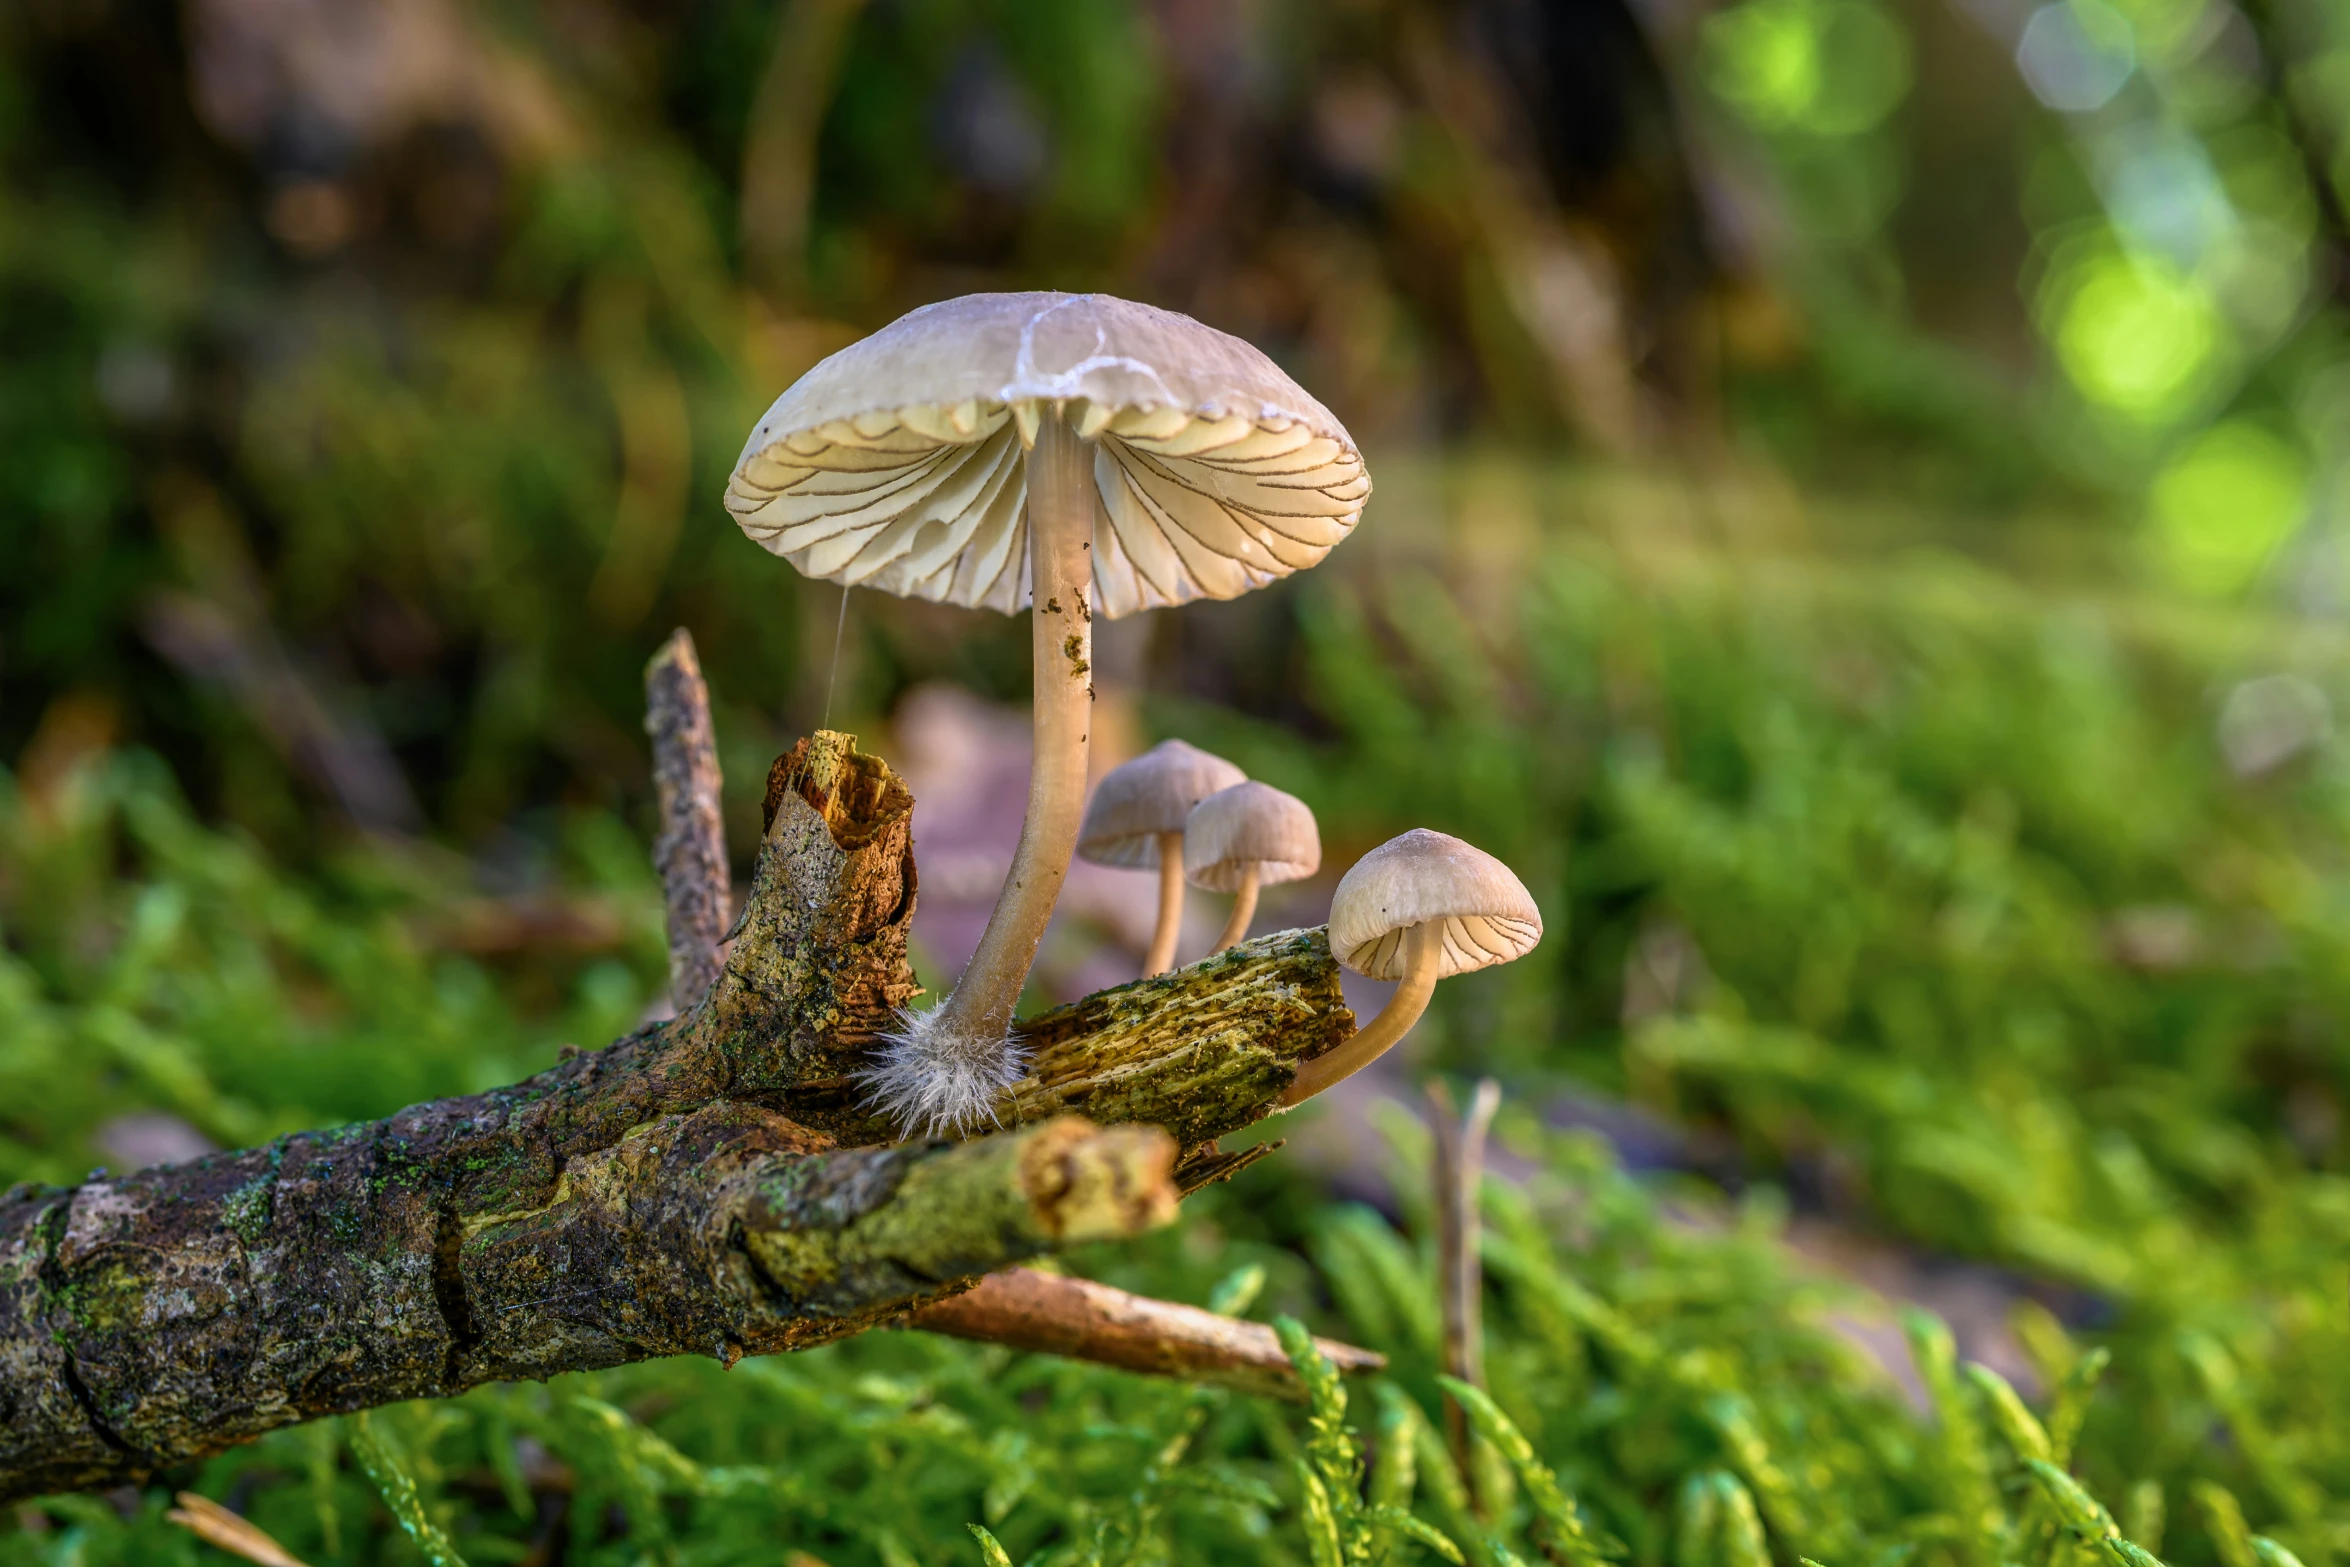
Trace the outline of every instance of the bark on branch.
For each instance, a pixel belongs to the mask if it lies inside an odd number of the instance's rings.
[[[770,781],[767,828],[740,931],[709,993],[687,1012],[502,1090],[412,1107],[386,1119],[69,1188],[19,1187],[0,1197],[0,1499],[121,1483],[300,1420],[507,1379],[682,1353],[732,1357],[802,1347],[862,1330],[968,1286],[971,1276],[1088,1236],[1127,1233],[1170,1213],[1174,1192],[1237,1167],[1213,1140],[1268,1115],[1298,1066],[1352,1031],[1323,932],[1270,935],[1183,971],[1090,997],[1033,1023],[1034,1069],[998,1107],[1009,1133],[964,1144],[901,1144],[857,1103],[849,1077],[876,1031],[917,991],[904,952],[915,892],[910,796],[885,763],[822,731],[779,761]]]
[[[652,742],[659,825],[652,857],[664,885],[672,1001],[681,1013],[706,993],[717,972],[729,912],[729,876],[721,811],[722,778],[716,754],[707,690],[691,635],[680,627],[649,663],[646,672],[646,730]]]

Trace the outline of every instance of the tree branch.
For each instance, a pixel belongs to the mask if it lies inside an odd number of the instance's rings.
[[[1035,1069],[1002,1101],[1001,1120],[1027,1131],[965,1143],[886,1146],[890,1132],[857,1104],[849,1078],[871,1037],[916,990],[904,951],[915,891],[908,793],[888,767],[841,735],[820,731],[778,763],[745,919],[714,985],[691,1010],[502,1090],[417,1106],[384,1119],[71,1188],[18,1187],[0,1199],[0,1498],[121,1483],[299,1420],[468,1387],[683,1352],[733,1356],[804,1347],[895,1318],[986,1271],[1085,1235],[1126,1233],[1169,1212],[1173,1186],[1230,1172],[1213,1140],[1268,1115],[1298,1066],[1352,1031],[1321,931],[1266,936],[1190,969],[1088,998],[1031,1024]],[[1093,1130],[1067,1113],[1098,1123],[1156,1123],[1170,1134]]]

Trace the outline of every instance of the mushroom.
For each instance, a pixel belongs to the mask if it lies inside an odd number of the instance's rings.
[[[1260,886],[1292,882],[1312,875],[1319,869],[1321,854],[1317,825],[1310,808],[1297,798],[1263,783],[1251,781],[1234,785],[1208,797],[1191,813],[1182,842],[1185,877],[1197,886],[1236,894],[1229,918],[1212,951],[1221,952],[1244,939],[1255,912]]]
[[[1329,932],[1331,949],[1342,965],[1370,978],[1401,981],[1385,1008],[1368,1024],[1334,1049],[1305,1063],[1279,1101],[1284,1107],[1298,1104],[1354,1073],[1400,1040],[1422,1015],[1438,979],[1515,960],[1533,948],[1542,936],[1541,916],[1526,888],[1502,861],[1456,838],[1417,828],[1374,849],[1349,869],[1333,895]]]
[[[1075,853],[1091,862],[1115,867],[1159,869],[1158,917],[1142,969],[1147,978],[1171,969],[1183,908],[1186,867],[1185,824],[1200,801],[1245,779],[1238,766],[1177,739],[1167,740],[1105,774],[1096,786],[1079,832]]]
[[[1254,347],[1183,316],[1106,296],[1034,293],[969,296],[921,308],[817,365],[781,396],[753,430],[728,484],[727,504],[746,534],[811,577],[935,602],[1031,613],[1034,672],[1033,762],[1026,816],[1014,862],[975,954],[943,1005],[903,1016],[865,1078],[878,1105],[905,1124],[957,1130],[983,1120],[1023,1067],[1010,1031],[1015,1007],[1076,845],[1086,779],[1093,618],[1240,594],[1317,563],[1354,527],[1370,487],[1358,449],[1337,420]]]

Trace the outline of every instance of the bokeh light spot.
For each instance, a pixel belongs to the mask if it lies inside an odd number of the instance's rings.
[[[2053,333],[2060,363],[2085,397],[2101,406],[2150,422],[2167,422],[2185,412],[2209,385],[2228,335],[2211,295],[2199,282],[2157,259],[2110,252],[2082,262],[2065,281]]]
[[[2201,594],[2228,595],[2248,587],[2302,519],[2308,495],[2308,470],[2294,445],[2259,423],[2242,418],[2225,421],[2196,437],[2157,475],[2149,497],[2148,540],[2157,568],[2175,585]]]
[[[2135,69],[2137,58],[2135,33],[2128,18],[2100,0],[2060,0],[2037,9],[2027,23],[2017,48],[2017,64],[2034,94],[2049,107],[2066,112],[2088,112],[2102,107],[2120,91]]]
[[[1874,6],[1853,0],[1749,0],[1709,19],[1702,34],[1706,76],[1716,93],[1754,123],[1773,129],[1792,129],[1825,136],[1851,136],[1873,129],[1902,101],[1912,81],[1908,38],[1901,26]]]
[[[2109,137],[2100,157],[2102,190],[2107,207],[2134,249],[2158,253],[2189,269],[2236,232],[2241,223],[2200,141],[2182,131],[2139,128],[2128,134]]]

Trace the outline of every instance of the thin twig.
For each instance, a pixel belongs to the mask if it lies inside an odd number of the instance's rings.
[[[729,922],[731,894],[721,811],[721,779],[710,716],[708,693],[691,635],[680,627],[646,667],[646,730],[652,741],[660,825],[653,856],[664,887],[673,1007],[683,1014],[706,994],[720,967],[720,947]]]
[[[1271,1329],[1195,1307],[1137,1295],[1090,1281],[1020,1267],[985,1276],[971,1291],[922,1307],[908,1318],[910,1326],[945,1335],[1082,1360],[1128,1370],[1300,1401],[1305,1393]],[[1384,1356],[1349,1344],[1317,1338],[1317,1346],[1342,1372],[1384,1369]]]
[[[1431,1079],[1424,1088],[1435,1136],[1435,1176],[1440,1260],[1444,1366],[1447,1374],[1480,1389],[1485,1383],[1482,1348],[1479,1190],[1482,1182],[1485,1140],[1500,1101],[1499,1085],[1490,1078],[1479,1081],[1465,1116],[1457,1116],[1450,1091],[1441,1080]],[[1446,1401],[1447,1433],[1461,1472],[1474,1489],[1476,1469],[1471,1460],[1472,1434],[1465,1414],[1456,1401]]]
[[[279,1542],[244,1517],[199,1494],[184,1491],[177,1494],[176,1505],[165,1517],[218,1549],[264,1567],[305,1567],[301,1561],[283,1548]]]
[[[349,703],[337,702],[236,592],[227,594],[228,606],[199,595],[161,590],[144,604],[141,630],[151,646],[190,679],[217,687],[238,705],[280,757],[330,796],[351,824],[372,835],[405,836],[421,830],[422,812],[384,735]]]
[[[909,1327],[994,1344],[1162,1377],[1194,1381],[1301,1402],[1307,1394],[1270,1327],[1095,1283],[1030,1269],[1002,1269],[963,1294],[930,1304],[906,1319]],[[1341,1372],[1386,1371],[1386,1355],[1331,1339],[1313,1341]]]

